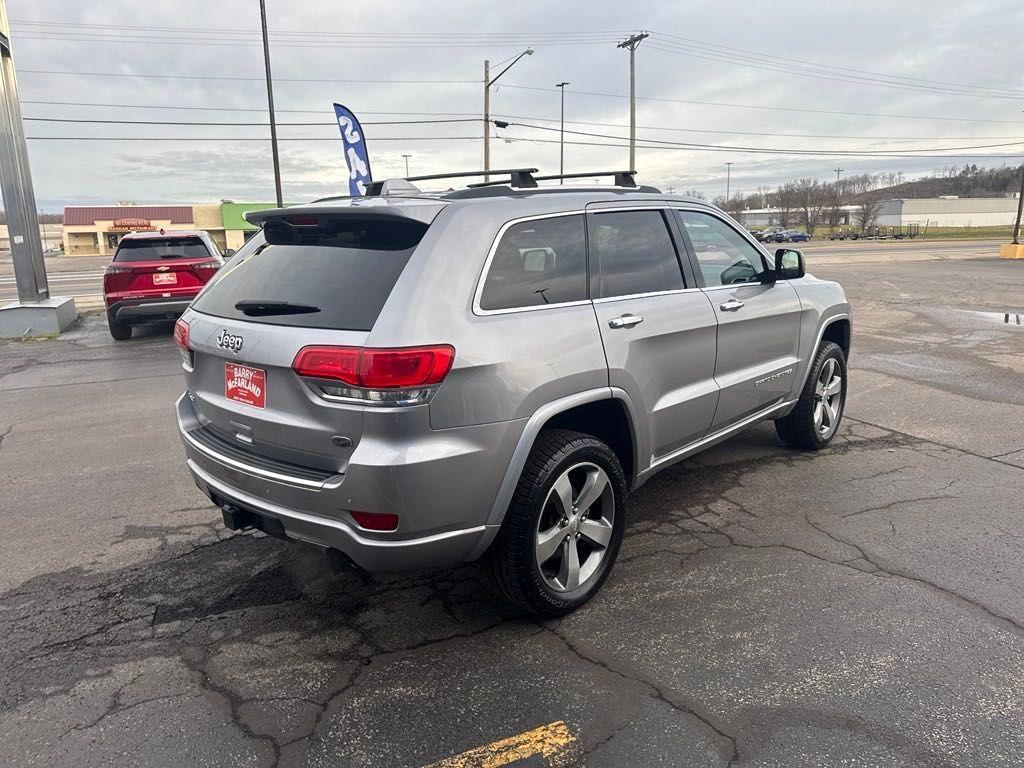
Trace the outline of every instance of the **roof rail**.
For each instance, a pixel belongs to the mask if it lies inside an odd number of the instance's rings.
[[[566,179],[589,178],[608,176],[613,176],[615,186],[624,187],[637,187],[634,177],[637,172],[634,170],[624,170],[620,171],[601,171],[582,173],[558,174],[539,176],[533,177],[538,181],[545,180]]]
[[[537,168],[518,168],[514,169],[483,170],[436,174],[406,177],[405,181],[410,182],[492,175],[509,175],[513,186],[534,186],[532,174],[537,172]]]

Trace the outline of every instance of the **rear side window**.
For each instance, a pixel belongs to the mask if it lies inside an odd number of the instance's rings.
[[[541,306],[587,299],[587,266],[584,216],[570,215],[522,222],[510,226],[501,237],[490,264],[481,293],[480,306],[484,311]]]
[[[211,258],[213,254],[202,239],[198,237],[176,237],[172,238],[155,238],[123,239],[119,244],[114,257],[114,262],[131,262],[183,258]]]
[[[663,214],[659,211],[624,211],[591,214],[591,252],[596,258],[596,297],[610,297],[682,289],[684,285],[680,263]]]
[[[428,226],[416,221],[386,217],[360,219],[352,216],[322,217],[316,227],[288,227],[272,220],[226,264],[193,304],[194,310],[215,316],[261,323],[340,330],[370,331],[386,301]]]

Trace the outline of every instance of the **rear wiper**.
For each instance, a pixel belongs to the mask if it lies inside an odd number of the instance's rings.
[[[315,306],[284,301],[264,300],[241,300],[234,305],[236,309],[249,316],[265,316],[295,314],[304,314],[320,312],[320,308]]]

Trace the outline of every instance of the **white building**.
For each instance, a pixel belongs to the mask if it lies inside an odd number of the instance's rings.
[[[877,218],[873,223],[880,226],[904,226],[915,223],[921,227],[969,227],[1012,226],[1015,220],[1018,201],[1016,197],[962,198],[949,196],[934,198],[909,198],[884,200],[879,203]],[[747,209],[739,214],[740,222],[751,229],[780,224],[780,210],[776,208]],[[842,205],[840,209],[840,226],[856,225],[858,205]],[[789,217],[791,224],[797,224],[800,212],[792,210]],[[827,207],[822,216],[822,224],[827,224],[830,211]]]

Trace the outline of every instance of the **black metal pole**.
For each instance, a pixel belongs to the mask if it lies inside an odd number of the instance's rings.
[[[1024,212],[1024,162],[1022,162],[1021,171],[1021,185],[1018,200],[1018,204],[1015,224],[1014,226],[1012,243],[1019,246],[1020,231],[1021,227],[1022,215]]]
[[[271,68],[266,13],[265,0],[260,0],[260,8],[267,90],[270,128],[276,200],[277,207],[283,207],[282,189],[274,105]]]
[[[559,171],[560,175],[564,175],[564,134],[565,104],[564,99],[565,87],[570,82],[564,81],[555,85],[560,89],[561,93],[560,131],[560,162]],[[564,179],[559,180],[560,185],[564,185]]]

